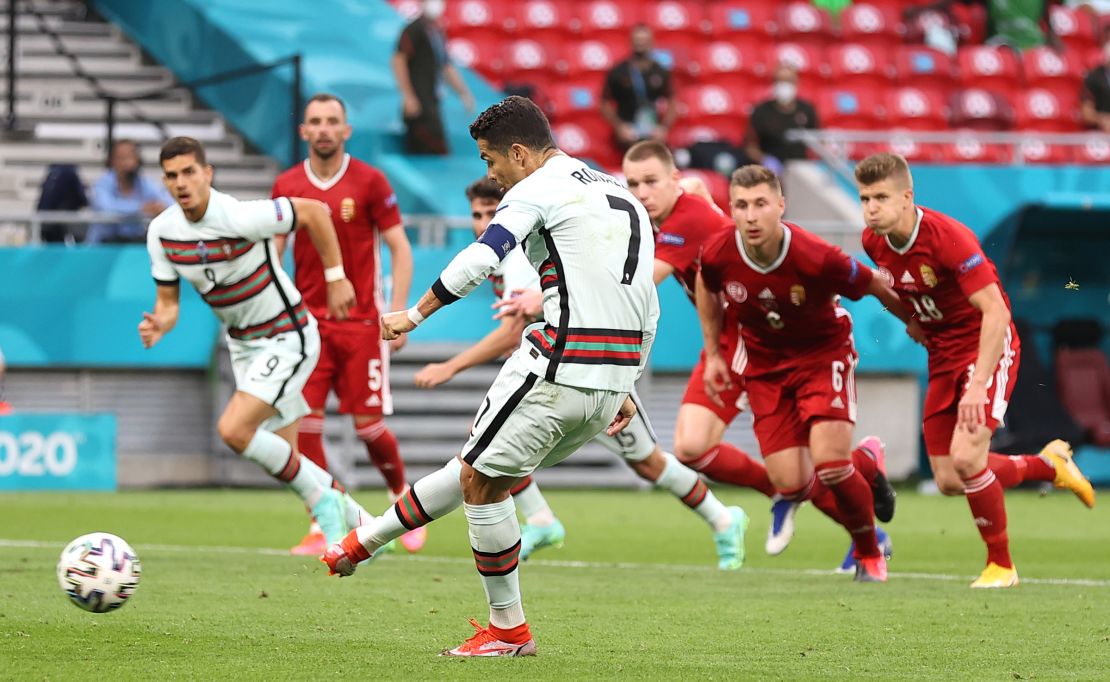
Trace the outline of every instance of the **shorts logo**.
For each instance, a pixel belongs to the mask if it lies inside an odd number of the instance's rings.
[[[922,264],[920,267],[920,274],[925,285],[930,288],[933,288],[937,286],[938,282],[935,272],[928,264]]]
[[[844,409],[844,403],[839,395],[835,396],[831,403],[831,407],[835,409]]]
[[[659,243],[662,244],[677,246],[683,246],[685,243],[685,237],[676,234],[661,232],[658,238]]]
[[[372,394],[365,402],[365,407],[381,407],[381,400],[377,394]]]
[[[806,301],[806,293],[804,287],[799,284],[791,285],[789,295],[791,303],[796,306],[801,306]]]
[[[727,282],[725,289],[727,294],[731,299],[737,303],[742,303],[746,301],[748,296],[746,288],[740,282]]]
[[[340,214],[343,222],[348,223],[354,219],[356,211],[356,207],[355,200],[350,197],[344,197],[340,203]]]
[[[959,265],[959,271],[961,274],[965,274],[979,265],[983,263],[984,259],[981,253],[975,253]]]
[[[894,278],[892,272],[888,269],[884,267],[880,267],[877,272],[887,283],[892,289],[895,283]]]

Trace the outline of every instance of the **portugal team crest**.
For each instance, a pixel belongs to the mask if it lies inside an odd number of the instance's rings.
[[[925,285],[930,288],[934,288],[938,283],[938,281],[934,271],[928,264],[922,264],[920,267],[920,274]]]
[[[354,219],[356,211],[356,207],[355,200],[349,196],[341,200],[340,207],[340,214],[343,222],[348,223]]]
[[[790,287],[789,297],[792,304],[796,306],[801,306],[806,301],[806,293],[804,287],[798,283]]]
[[[731,299],[737,303],[742,303],[746,301],[747,297],[747,292],[745,287],[739,282],[728,282],[725,288],[728,295]]]

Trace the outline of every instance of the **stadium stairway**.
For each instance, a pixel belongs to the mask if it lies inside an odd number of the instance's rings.
[[[16,56],[16,109],[19,126],[27,135],[0,138],[0,211],[23,212],[33,209],[48,165],[55,163],[76,163],[81,179],[89,186],[105,168],[106,106],[87,80],[76,74],[68,58],[58,50],[52,37],[41,29],[40,19],[55,33],[83,70],[108,94],[129,95],[171,86],[176,82],[172,72],[154,63],[116,27],[89,15],[84,3],[73,0],[36,0],[18,4]],[[211,163],[217,168],[216,187],[246,198],[267,196],[278,167],[273,160],[249,150],[243,138],[230,129],[221,115],[202,107],[186,89],[178,89],[162,100],[117,104],[115,138],[130,138],[139,142],[147,169],[155,165],[163,135],[155,126],[142,122],[143,118],[163,123],[169,133],[191,135],[205,143]],[[7,21],[0,22],[0,93],[0,101],[7,101]],[[0,16],[6,16],[9,0],[0,0]],[[28,4],[39,17],[25,10]]]

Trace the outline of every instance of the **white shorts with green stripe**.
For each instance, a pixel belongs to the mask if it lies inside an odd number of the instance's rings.
[[[310,410],[303,396],[302,391],[318,361],[320,350],[320,337],[315,319],[310,314],[303,329],[281,333],[271,337],[251,340],[239,340],[228,337],[228,344],[237,390],[253,396],[273,406],[278,412],[262,424],[262,428],[271,431],[279,430],[308,414]]]
[[[470,437],[461,453],[463,460],[485,475],[492,477],[521,477],[531,474],[535,469],[553,466],[602,433],[615,417],[627,394],[622,392],[581,388],[552,383],[528,371],[527,348],[517,351],[506,361],[486,395],[474,421]]]

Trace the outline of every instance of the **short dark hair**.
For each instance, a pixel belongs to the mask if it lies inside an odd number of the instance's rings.
[[[912,186],[912,178],[907,161],[900,155],[887,152],[873,154],[865,158],[858,163],[854,172],[855,178],[860,185],[870,185],[891,178],[907,186]]]
[[[203,166],[207,164],[205,151],[203,145],[196,139],[189,137],[178,136],[170,139],[162,146],[159,158],[160,164],[175,157],[185,155],[192,154],[198,163]]]
[[[491,106],[481,113],[469,127],[470,136],[475,140],[484,139],[489,146],[499,152],[504,153],[514,144],[520,144],[535,151],[543,151],[556,147],[548,119],[533,101],[524,97],[513,95]]]
[[[505,191],[497,182],[488,177],[483,177],[469,185],[466,189],[466,196],[469,201],[473,201],[476,199],[499,201],[503,198]]]
[[[744,188],[751,188],[763,184],[767,184],[777,193],[782,194],[780,181],[773,171],[761,165],[751,164],[736,169],[731,176],[730,186],[736,186]]]
[[[334,94],[321,92],[322,93],[317,93],[310,97],[305,104],[306,111],[308,105],[314,102],[337,102],[346,118],[347,112],[345,103],[341,98]]]
[[[625,154],[624,160],[632,162],[644,161],[651,158],[655,158],[661,161],[665,167],[671,169],[675,168],[675,161],[672,153],[664,143],[654,140],[643,140],[632,145]]]

